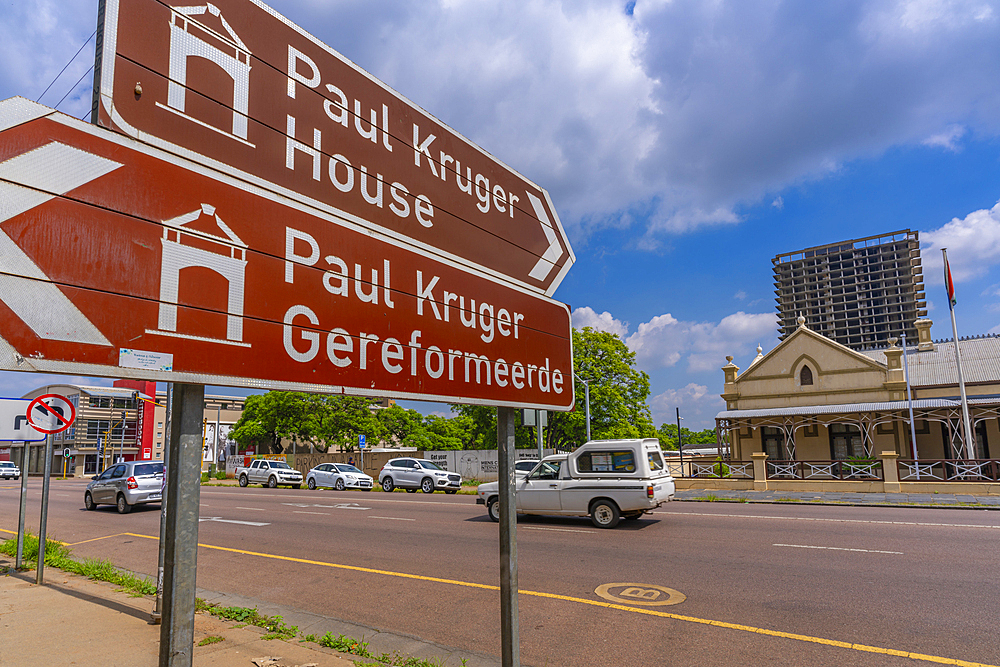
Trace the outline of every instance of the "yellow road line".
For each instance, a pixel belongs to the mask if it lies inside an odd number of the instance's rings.
[[[701,618],[642,608],[549,593],[519,590],[521,595],[560,600],[704,625],[817,644],[869,653],[897,656],[939,664],[967,667],[999,667],[993,665],[861,644],[853,643]],[[353,571],[495,591],[500,591],[498,586],[354,566],[251,551],[198,543],[201,548],[285,561]],[[124,535],[155,540],[159,538],[141,534],[121,533]]]
[[[126,533],[119,533],[117,534],[109,535],[105,536],[82,541],[74,543],[62,543],[68,546],[74,546],[91,542],[103,540],[111,538],[126,535],[130,535]]]

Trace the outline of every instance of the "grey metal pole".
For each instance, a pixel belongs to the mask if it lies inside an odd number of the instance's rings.
[[[162,614],[163,575],[164,569],[164,555],[166,539],[167,513],[167,478],[169,467],[169,443],[171,439],[171,411],[173,388],[173,383],[168,383],[166,391],[165,426],[164,430],[168,446],[164,449],[163,460],[164,473],[161,488],[161,504],[160,527],[158,546],[157,591],[151,619],[154,624],[161,623]]]
[[[514,500],[515,478],[515,409],[507,407],[497,407],[497,429],[500,526],[500,552],[501,570],[500,574],[501,608],[501,667],[519,667],[518,581],[516,537],[516,508]]]
[[[683,451],[682,446],[681,423],[682,419],[679,414],[679,406],[676,409],[677,430],[678,442],[678,449],[680,460],[680,469],[681,477],[685,477],[684,472]]]
[[[908,357],[906,343],[905,333],[901,333],[901,340],[903,349],[904,365],[904,375],[906,383],[908,404],[911,440],[913,459],[918,460],[918,454],[915,430],[915,424],[912,401],[912,395],[908,367]]]
[[[954,342],[958,381],[960,390],[961,404],[963,419],[963,433],[966,445],[966,455],[969,460],[975,459],[974,436],[970,423],[968,404],[963,375],[963,371],[954,307],[949,295],[949,305]],[[946,248],[942,248],[944,263],[947,271],[948,263]]]
[[[36,584],[41,586],[44,582],[44,564],[47,529],[47,515],[53,452],[53,435],[49,434],[46,439],[46,443],[44,448],[45,458],[43,469],[43,481],[38,541],[39,539],[38,554],[36,569]]]
[[[167,494],[170,501],[167,505],[161,630],[160,635],[159,667],[191,667],[193,656],[194,621],[201,467],[204,400],[204,385],[175,384],[172,411],[172,425],[168,447],[170,470],[167,476]]]
[[[536,409],[536,435],[538,451],[538,457],[540,461],[543,457],[544,459],[543,446],[542,415],[542,411]]]
[[[28,468],[30,460],[29,442],[24,440],[22,451],[22,463],[20,471],[21,479],[17,543],[15,563],[15,569],[21,569],[23,558],[23,551],[25,532],[26,503],[27,495],[27,484]]]

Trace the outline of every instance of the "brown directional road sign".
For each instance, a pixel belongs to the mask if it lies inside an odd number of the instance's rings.
[[[0,271],[0,368],[279,389],[289,389],[565,410],[573,406],[569,308],[535,292],[503,283],[451,260],[428,256],[394,238],[114,133],[71,118],[20,98],[0,102]]]
[[[271,188],[319,210],[369,224],[396,238],[409,240],[424,251],[477,267],[498,279],[551,296],[575,259],[549,194],[262,3],[251,0],[214,0],[208,4],[171,6],[156,0],[105,0],[95,88],[95,107],[97,123],[201,163],[213,164],[265,188]]]

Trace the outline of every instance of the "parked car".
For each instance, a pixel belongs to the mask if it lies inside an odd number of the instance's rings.
[[[20,475],[20,470],[13,462],[7,461],[0,461],[0,478],[7,479],[19,479]]]
[[[91,482],[87,485],[84,496],[84,505],[87,510],[92,510],[101,504],[115,504],[119,514],[128,514],[135,504],[161,503],[163,483],[164,466],[162,461],[131,461],[112,465],[100,474],[93,477]]]
[[[448,494],[453,494],[460,490],[462,479],[461,475],[447,471],[427,459],[407,458],[390,459],[379,472],[379,481],[384,491],[390,492],[397,488],[402,488],[414,493],[418,488],[425,493],[432,493],[437,489],[443,490]]]
[[[351,464],[331,463],[324,463],[313,468],[306,474],[306,485],[311,490],[318,487],[333,488],[339,491],[351,488],[369,491],[373,488],[374,479]]]
[[[675,494],[674,478],[667,472],[659,441],[652,439],[590,441],[570,454],[558,454],[546,457],[528,475],[516,476],[514,496],[517,514],[590,516],[593,524],[601,528],[613,528],[623,519],[635,519],[672,499]],[[479,486],[477,502],[486,506],[488,517],[499,522],[499,482],[490,482]]]
[[[280,486],[289,486],[296,489],[300,488],[303,480],[302,474],[288,465],[285,461],[261,459],[254,459],[249,467],[239,467],[235,470],[235,474],[241,487],[245,487],[252,483],[259,484],[266,487],[273,488]]]

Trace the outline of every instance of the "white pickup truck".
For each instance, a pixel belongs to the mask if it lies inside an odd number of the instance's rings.
[[[289,466],[285,461],[276,460],[254,459],[249,467],[240,467],[235,470],[235,475],[241,487],[245,487],[249,484],[260,484],[267,487],[274,488],[281,486],[289,486],[296,489],[300,488],[303,481],[302,474]]]
[[[588,442],[570,454],[558,454],[545,457],[527,476],[517,476],[515,482],[515,503],[518,514],[547,515],[590,516],[594,526],[613,529],[621,519],[634,519],[672,499],[675,493],[674,478],[667,472],[659,441],[655,439],[594,441]],[[499,522],[499,481],[478,486],[477,504],[484,504],[491,519]]]

